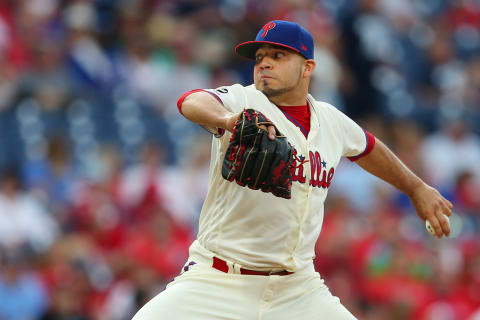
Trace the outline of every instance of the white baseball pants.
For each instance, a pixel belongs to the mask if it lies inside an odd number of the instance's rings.
[[[357,319],[340,303],[340,299],[332,295],[320,276],[314,269],[313,264],[309,267],[289,275],[282,276],[244,275],[235,273],[235,268],[230,268],[229,273],[225,273],[216,269],[212,268],[212,254],[196,253],[191,252],[189,260],[185,265],[185,271],[168,285],[166,289],[151,300],[134,316],[133,320],[266,320],[353,320]],[[188,265],[193,261],[195,265]]]

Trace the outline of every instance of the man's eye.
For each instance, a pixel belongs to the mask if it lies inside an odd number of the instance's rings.
[[[281,58],[284,56],[285,56],[283,52],[276,52],[274,55],[275,60],[276,59]]]
[[[255,58],[255,59],[257,63],[261,61],[263,57],[262,55],[257,55]]]

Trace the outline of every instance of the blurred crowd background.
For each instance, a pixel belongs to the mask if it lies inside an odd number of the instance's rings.
[[[389,145],[408,166],[455,203],[451,238],[439,240],[429,235],[406,197],[346,160],[341,162],[328,197],[324,226],[316,247],[315,265],[331,290],[359,319],[480,320],[480,1],[472,0],[154,0],[1,0],[0,11],[0,320],[75,319],[126,320],[179,272],[185,261],[189,244],[195,238],[198,216],[206,192],[211,135],[179,116],[175,101],[186,90],[252,82],[252,64],[233,55],[234,44],[253,39],[260,27],[273,18],[297,21],[314,35],[317,66],[310,92],[318,99],[332,103]]]

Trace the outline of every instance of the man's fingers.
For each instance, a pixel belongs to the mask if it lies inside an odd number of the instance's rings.
[[[276,136],[276,130],[274,126],[268,126],[267,130],[269,134],[269,138],[270,140],[274,140]]]
[[[264,125],[259,125],[259,127],[268,132],[268,136],[270,140],[274,140],[276,137],[276,131],[275,126],[271,125],[268,126],[268,127]]]
[[[443,209],[443,213],[448,216],[451,216],[452,212],[453,205],[452,207],[451,204],[448,200],[444,199],[443,203],[442,201]]]
[[[450,224],[448,218],[442,210],[441,210],[437,212],[437,217],[440,222],[441,228],[444,235],[448,236],[450,235]]]
[[[449,200],[445,199],[446,202],[448,207],[451,209],[449,210],[453,209],[453,205]]]
[[[237,122],[240,118],[241,117],[241,113],[236,113],[238,114],[231,114],[227,119],[225,123],[225,129],[231,132],[233,132],[233,130]]]
[[[420,218],[427,220],[426,225],[428,231],[440,239],[443,235],[448,236],[450,235],[450,224],[449,217],[452,213],[453,204],[445,198],[435,189],[425,184],[423,187],[416,189],[416,192],[411,197],[418,214]]]
[[[450,225],[449,221],[448,216],[444,214],[443,209],[444,208],[439,208],[434,215],[431,215],[427,220],[429,221],[435,232],[435,235],[440,239],[443,235],[448,236],[450,235]]]
[[[441,225],[438,219],[435,215],[433,215],[429,217],[428,220],[430,223],[435,232],[435,235],[439,238],[441,238],[443,234],[442,226]]]

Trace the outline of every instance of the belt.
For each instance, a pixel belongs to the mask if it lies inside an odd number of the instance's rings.
[[[293,272],[290,272],[286,270],[278,271],[261,271],[253,270],[242,268],[240,268],[240,274],[247,275],[254,275],[267,276],[274,275],[283,276],[293,274]],[[213,263],[212,267],[216,269],[225,273],[228,273],[229,269],[227,262],[219,258],[215,257],[213,257]]]

